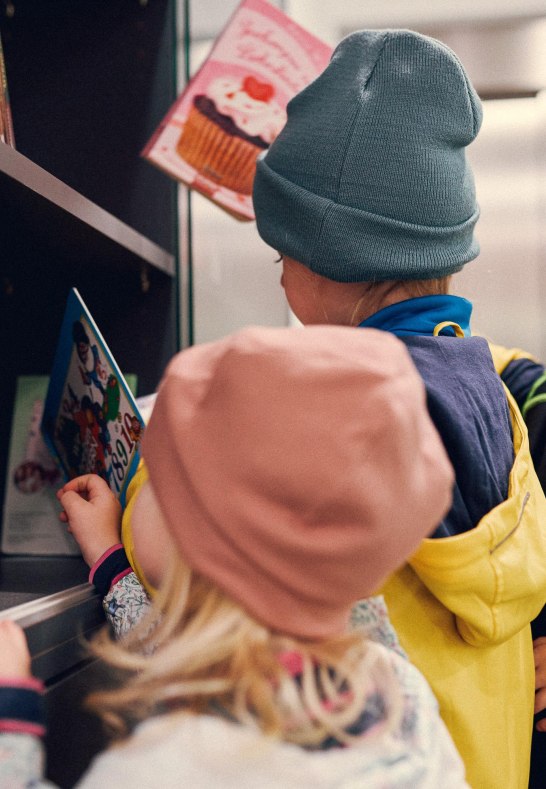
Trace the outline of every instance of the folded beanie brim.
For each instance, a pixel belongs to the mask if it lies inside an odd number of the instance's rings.
[[[269,167],[265,157],[258,160],[253,195],[258,230],[264,241],[279,252],[302,263],[312,270],[330,279],[341,282],[376,281],[438,278],[456,273],[479,254],[479,244],[473,236],[473,229],[479,217],[479,207],[464,221],[458,225],[437,227],[410,223],[371,213],[358,208],[337,203],[328,198],[315,194],[288,180]]]

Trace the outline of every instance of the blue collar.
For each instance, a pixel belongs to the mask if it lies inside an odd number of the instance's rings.
[[[433,335],[435,327],[440,323],[448,321],[458,324],[463,331],[465,336],[471,336],[470,320],[473,304],[465,298],[451,295],[430,295],[405,300],[382,309],[367,318],[359,325],[360,327],[375,328],[390,332],[398,336],[418,335],[422,336]],[[455,333],[452,327],[446,327],[440,333],[453,336]]]

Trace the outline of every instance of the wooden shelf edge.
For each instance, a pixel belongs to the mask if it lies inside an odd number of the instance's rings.
[[[157,268],[170,276],[175,276],[175,260],[174,256],[105,210],[100,207],[5,143],[0,143],[0,172],[36,194],[46,201],[71,215],[76,219],[118,244],[141,260]]]

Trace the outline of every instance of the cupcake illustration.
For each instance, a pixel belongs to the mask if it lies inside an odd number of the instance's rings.
[[[205,177],[220,186],[245,195],[251,195],[257,156],[271,144],[287,120],[285,110],[273,100],[275,91],[273,86],[249,75],[241,79],[233,77],[222,77],[211,82],[205,93],[196,95],[177,144],[177,154]]]

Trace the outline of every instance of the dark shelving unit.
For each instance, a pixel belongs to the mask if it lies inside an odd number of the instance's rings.
[[[176,63],[177,37],[175,0],[82,0],[76,3],[71,0],[19,0],[14,4],[0,4],[0,26],[15,134],[15,149],[0,142],[0,336],[4,360],[0,384],[0,495],[3,499],[15,387],[19,375],[49,375],[68,292],[77,287],[123,371],[138,376],[138,396],[155,391],[168,359],[179,349],[179,280],[177,184],[140,157],[141,151],[176,97]],[[28,635],[35,673],[46,681],[48,714],[51,720],[48,777],[61,786],[72,786],[102,741],[99,725],[77,706],[101,669],[86,657],[81,642],[104,622],[100,600],[86,581],[88,572],[81,558],[0,555],[0,610],[20,622]]]

